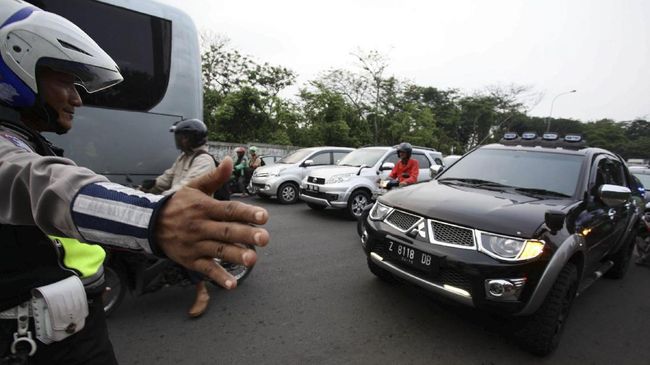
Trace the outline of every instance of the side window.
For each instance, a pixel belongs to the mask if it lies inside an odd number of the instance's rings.
[[[381,165],[388,162],[395,164],[399,161],[399,159],[396,152],[395,151],[391,151],[387,157],[384,160]]]
[[[426,156],[422,154],[416,153],[412,153],[412,158],[418,161],[419,167],[421,169],[427,169],[431,166],[430,162]]]
[[[331,152],[327,151],[325,152],[321,152],[314,155],[310,158],[314,162],[313,165],[330,165],[331,163]]]
[[[83,30],[116,61],[124,78],[123,82],[113,87],[91,94],[86,93],[82,88],[78,88],[85,105],[139,111],[148,111],[161,101],[166,92],[170,74],[172,27],[171,21],[96,1],[79,0],[27,0],[31,3],[43,9],[65,17]]]
[[[622,185],[625,186],[625,180],[623,174],[622,165],[618,162],[614,160],[606,158],[602,158],[598,163],[593,180],[593,192],[595,193],[600,186],[604,184]]]
[[[338,164],[339,161],[349,153],[349,152],[340,151],[336,151],[334,152],[333,153],[333,162],[334,164]]]

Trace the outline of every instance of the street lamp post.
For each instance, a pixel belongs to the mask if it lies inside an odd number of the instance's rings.
[[[550,130],[550,119],[552,114],[553,108],[554,103],[557,98],[563,95],[572,94],[570,93],[574,93],[578,90],[573,89],[575,90],[572,90],[558,94],[553,98],[551,105],[550,111],[548,116],[546,119],[546,126],[547,124],[546,132],[549,132]]]

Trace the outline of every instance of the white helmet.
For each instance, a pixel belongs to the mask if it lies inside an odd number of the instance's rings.
[[[28,108],[37,104],[38,84],[36,77],[37,67],[44,66],[57,71],[74,75],[77,83],[90,93],[115,85],[123,80],[117,65],[84,31],[63,17],[45,11],[19,0],[0,0],[0,102],[14,108]]]

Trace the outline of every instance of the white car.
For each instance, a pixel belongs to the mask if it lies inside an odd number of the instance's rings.
[[[361,148],[352,152],[339,162],[337,166],[312,171],[302,182],[300,193],[300,199],[306,202],[311,209],[320,210],[328,207],[344,209],[351,218],[360,217],[365,207],[371,203],[371,198],[379,189],[377,179],[386,178],[399,159],[397,155],[397,146],[390,147],[389,146]],[[418,182],[428,181],[434,176],[431,167],[442,165],[442,154],[436,150],[419,147],[413,147],[412,157],[418,161],[420,168]]]
[[[256,191],[258,196],[263,197],[277,197],[280,203],[285,204],[290,204],[298,201],[299,189],[300,183],[304,177],[308,175],[312,170],[335,164],[351,151],[355,149],[346,147],[311,147],[297,150],[287,155],[270,166],[263,166],[255,169],[251,179],[252,188]]]

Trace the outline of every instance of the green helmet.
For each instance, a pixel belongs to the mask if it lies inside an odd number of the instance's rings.
[[[256,153],[257,151],[257,147],[253,146],[252,145],[249,149],[249,152],[252,153]]]

